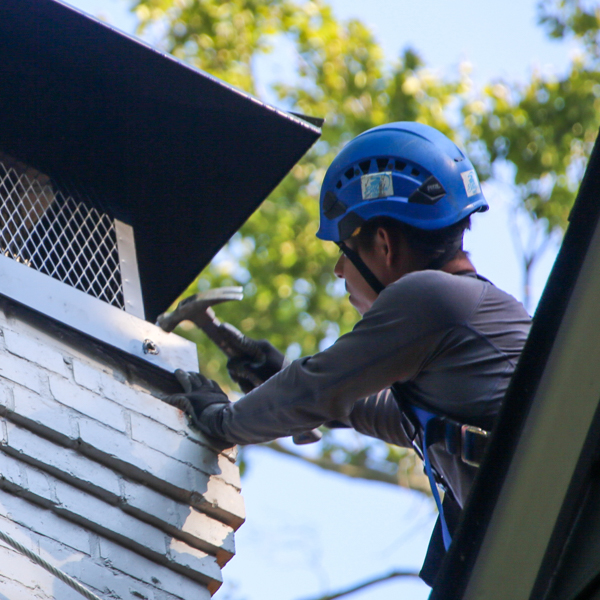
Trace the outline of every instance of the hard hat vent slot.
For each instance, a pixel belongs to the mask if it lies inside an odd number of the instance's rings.
[[[353,167],[347,170],[346,169],[345,175],[347,179],[352,179],[354,176],[354,169]]]
[[[366,174],[369,172],[370,166],[371,161],[369,160],[367,161],[361,161],[363,162],[359,163],[359,166],[363,173]]]
[[[395,161],[395,169],[399,171],[403,171],[406,167],[406,163],[402,161]]]
[[[416,177],[420,175],[420,171],[417,169],[413,167],[411,173],[412,175]]]
[[[389,159],[387,158],[380,158],[376,160],[378,169],[379,172],[383,171],[387,168],[389,163]]]
[[[339,180],[336,184],[336,188],[339,189],[341,189],[342,185],[343,185],[341,180]]]

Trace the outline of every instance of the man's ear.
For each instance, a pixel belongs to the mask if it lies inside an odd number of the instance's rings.
[[[397,250],[389,231],[382,227],[378,227],[375,237],[375,246],[381,256],[385,258],[385,262],[387,266],[392,266],[392,265],[396,259]]]

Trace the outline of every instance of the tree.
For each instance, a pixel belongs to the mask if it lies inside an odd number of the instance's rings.
[[[429,123],[467,145],[484,180],[508,171],[515,202],[515,219],[525,216],[527,228],[515,228],[521,248],[526,299],[532,269],[550,239],[564,229],[582,170],[599,126],[600,88],[597,71],[598,14],[577,0],[559,0],[539,3],[540,21],[554,36],[575,35],[583,40],[585,53],[563,77],[534,73],[527,85],[498,81],[475,91],[464,68],[455,78],[442,78],[424,65],[417,52],[408,48],[394,65],[385,63],[381,49],[368,28],[359,21],[338,22],[325,0],[134,0],[133,8],[140,21],[140,32],[157,37],[168,52],[242,89],[257,94],[256,65],[263,55],[290,44],[297,59],[292,80],[273,85],[282,107],[327,119],[322,138],[183,295],[222,285],[244,285],[246,301],[219,306],[219,317],[240,327],[243,332],[255,338],[266,338],[293,357],[313,353],[350,329],[358,318],[332,274],[338,248],[316,240],[319,188],[326,169],[343,144],[362,131],[388,121],[413,120]],[[269,445],[273,449],[338,473],[401,485],[426,492],[427,484],[411,451],[372,441],[353,443],[327,432],[316,457],[310,459],[280,442]],[[227,388],[231,386],[221,354],[198,331],[183,325],[178,332],[197,343],[204,372]]]
[[[464,123],[471,149],[470,156],[474,158],[480,175],[484,179],[495,177],[503,180],[511,190],[514,198],[512,232],[522,262],[524,305],[531,309],[530,283],[533,268],[551,240],[561,237],[568,222],[568,216],[600,125],[600,82],[598,45],[599,9],[587,9],[581,0],[552,0],[538,3],[539,20],[553,38],[574,35],[581,40],[584,52],[574,60],[566,74],[533,72],[530,80],[525,85],[498,80],[487,85],[463,106]]]
[[[574,37],[582,43],[587,61],[595,63],[600,59],[600,10],[597,3],[583,0],[540,0],[537,7],[539,24],[543,26],[550,37],[556,39],[562,39],[568,37]]]
[[[277,83],[274,88],[282,105],[306,114],[325,117],[327,125],[319,142],[234,237],[220,256],[191,284],[183,297],[211,287],[244,284],[245,302],[219,306],[219,317],[238,326],[244,333],[256,338],[266,338],[293,357],[311,354],[352,328],[358,317],[334,279],[333,266],[338,256],[337,246],[317,240],[319,187],[326,169],[343,144],[362,131],[391,120],[420,120],[452,134],[447,118],[447,107],[469,87],[467,79],[447,83],[428,70],[414,51],[408,49],[394,66],[384,64],[382,51],[367,28],[359,22],[338,23],[328,5],[322,0],[298,3],[290,0],[239,0],[221,3],[214,0],[138,0],[133,7],[140,21],[140,33],[164,32],[163,44],[169,52],[245,90],[256,93],[255,62],[283,42],[293,45],[297,58],[294,84]],[[382,443],[366,440],[359,448],[340,442],[339,436],[327,432],[315,465],[341,473],[398,484],[426,492],[427,483],[410,450],[390,447],[382,451]],[[183,326],[178,331],[198,344],[204,372],[227,388],[232,385],[224,368],[224,357],[197,330]],[[304,459],[302,455],[274,443],[271,448]]]

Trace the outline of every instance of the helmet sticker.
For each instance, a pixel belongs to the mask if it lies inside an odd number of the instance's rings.
[[[481,193],[481,190],[478,178],[476,173],[474,169],[461,173],[461,175],[467,196],[470,197],[475,195]]]
[[[361,178],[361,187],[363,200],[376,199],[391,196],[394,194],[393,189],[392,174],[391,170],[386,172],[382,172],[363,175]]]

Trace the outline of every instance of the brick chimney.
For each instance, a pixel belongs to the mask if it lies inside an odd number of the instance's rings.
[[[2,417],[0,440],[0,529],[103,597],[127,599],[209,598],[222,582],[221,569],[234,554],[234,532],[245,519],[235,452],[216,453],[201,435],[190,428],[183,414],[157,397],[164,393],[157,373],[147,373],[82,336],[69,333],[30,310],[5,299],[0,308],[0,413]],[[80,598],[79,594],[11,548],[0,546],[0,596],[17,600],[21,598]]]
[[[272,108],[55,0],[3,0],[0,23],[2,79],[0,98],[0,532],[43,559],[51,570],[35,564],[8,543],[0,542],[0,598],[69,600],[83,597],[51,572],[56,567],[101,598],[164,600],[209,598],[222,582],[221,569],[234,554],[234,532],[245,520],[234,451],[219,452],[189,425],[186,415],[160,398],[180,390],[172,372],[178,368],[197,372],[202,362],[193,343],[153,325],[158,315],[169,307],[319,136],[318,122]]]

